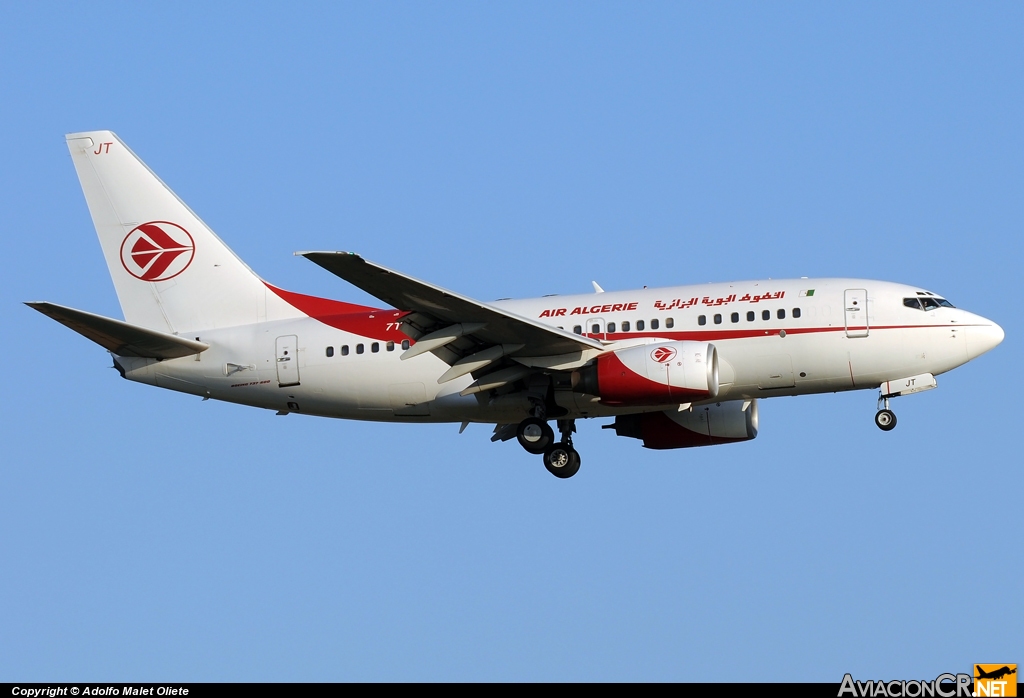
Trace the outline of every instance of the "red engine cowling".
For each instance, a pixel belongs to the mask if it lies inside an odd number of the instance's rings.
[[[758,430],[758,409],[756,400],[731,401],[695,407],[681,412],[675,410],[618,416],[613,424],[603,427],[615,429],[616,435],[642,439],[644,448],[657,449],[671,449],[713,445],[751,440],[756,437]]]
[[[594,364],[580,370],[576,390],[598,396],[603,404],[618,406],[660,405],[698,401],[716,397],[719,390],[717,352],[713,344],[689,341],[677,341],[638,346],[599,355]]]

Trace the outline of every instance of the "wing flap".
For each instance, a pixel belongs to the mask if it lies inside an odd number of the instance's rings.
[[[197,354],[209,348],[208,344],[137,326],[118,320],[47,302],[28,302],[27,305],[120,356],[126,356],[161,359],[174,359]]]

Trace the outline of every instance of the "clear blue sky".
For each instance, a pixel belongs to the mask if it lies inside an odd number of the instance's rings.
[[[0,126],[6,135],[0,172],[0,322],[7,355],[0,424],[0,680],[811,680],[929,678],[979,662],[1024,662],[1021,539],[1021,232],[1024,221],[1024,6],[1018,3],[518,3],[128,4],[7,3],[0,19]],[[592,278],[608,289],[749,278],[845,275],[917,283],[1004,325],[1006,341],[992,353],[939,379],[940,389],[895,401],[900,427],[884,434],[873,425],[874,392],[763,401],[759,438],[742,445],[653,453],[588,421],[579,428],[584,468],[572,481],[558,481],[513,443],[491,445],[487,427],[381,425],[288,416],[158,390],[119,379],[103,350],[20,304],[43,299],[121,316],[64,141],[65,132],[108,128],[115,131],[260,274],[284,288],[359,302],[367,297],[291,252],[302,249],[344,249],[481,299],[589,291]]]

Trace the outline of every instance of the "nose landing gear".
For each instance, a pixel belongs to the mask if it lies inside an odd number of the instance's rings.
[[[884,431],[889,431],[895,428],[897,423],[896,415],[889,408],[889,398],[880,394],[877,406],[879,408],[874,418],[877,426]]]

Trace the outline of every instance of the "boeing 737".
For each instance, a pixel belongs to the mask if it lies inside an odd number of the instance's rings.
[[[897,425],[889,399],[936,388],[936,377],[998,346],[1005,334],[995,322],[957,308],[941,296],[914,285],[848,278],[746,281],[609,292],[594,283],[594,293],[485,303],[394,271],[347,252],[296,252],[387,305],[369,307],[282,290],[256,276],[112,131],[69,134],[66,139],[124,316],[123,321],[47,302],[27,304],[107,349],[122,378],[176,391],[275,411],[358,420],[494,424],[493,441],[515,440],[559,478],[572,477],[582,462],[572,440],[578,418],[612,418],[604,427],[653,449],[672,449],[747,441],[758,435],[758,399],[864,389],[879,390],[875,423],[885,431]]]

